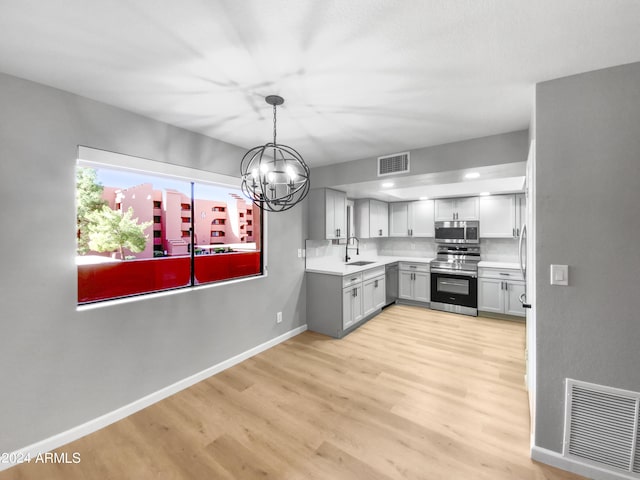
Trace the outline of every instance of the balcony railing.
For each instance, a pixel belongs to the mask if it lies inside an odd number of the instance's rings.
[[[182,287],[189,286],[191,258],[188,256],[122,261],[109,263],[78,265],[78,303],[84,303]],[[195,256],[195,285],[260,274],[260,252],[234,252]]]

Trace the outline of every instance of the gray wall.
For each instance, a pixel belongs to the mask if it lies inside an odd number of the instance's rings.
[[[0,74],[0,225],[0,366],[0,452],[9,452],[58,433],[113,410],[306,323],[304,261],[297,258],[297,248],[303,247],[306,233],[305,205],[268,217],[268,278],[140,301],[80,312],[76,311],[75,222],[75,166],[78,144],[237,176],[243,151],[236,147],[45,86]],[[276,326],[275,314],[283,310],[284,321]]]
[[[414,175],[449,171],[473,167],[497,165],[526,161],[529,145],[528,130],[524,130],[469,140],[411,150],[410,165],[410,175]],[[377,175],[377,156],[353,161],[314,168],[311,177],[312,188],[325,187],[370,181],[380,179]]]
[[[537,172],[537,359],[537,400],[536,445],[560,452],[562,447],[564,396],[564,381],[567,377],[640,392],[640,310],[638,306],[640,255],[638,248],[640,228],[640,62],[542,83],[537,86],[536,112]],[[567,287],[549,285],[549,267],[551,263],[569,264],[570,281]]]

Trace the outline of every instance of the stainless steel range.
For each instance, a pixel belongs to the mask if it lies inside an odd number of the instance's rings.
[[[437,255],[435,260],[431,262],[431,308],[439,310],[477,316],[477,287],[478,265],[480,258],[480,248],[476,245],[455,245],[443,244],[437,246]]]

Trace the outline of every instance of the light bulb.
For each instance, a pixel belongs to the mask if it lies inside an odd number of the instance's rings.
[[[261,173],[265,174],[266,173],[269,171],[269,165],[266,163],[261,163],[260,165],[260,169]]]
[[[255,179],[258,178],[258,170],[257,168],[253,168],[251,173],[253,178]]]
[[[274,182],[275,178],[275,173],[273,172],[269,172],[267,176],[269,182]]]
[[[286,172],[289,177],[291,181],[295,181],[297,177],[297,175],[292,166],[288,165],[286,168]]]

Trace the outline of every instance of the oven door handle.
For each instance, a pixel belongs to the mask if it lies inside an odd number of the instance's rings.
[[[430,273],[435,273],[449,275],[454,275],[465,276],[473,278],[477,278],[477,272],[472,272],[464,270],[452,270],[440,269],[432,268]]]
[[[468,285],[466,283],[462,283],[452,282],[441,281],[440,284],[443,285],[461,286],[464,287]]]

